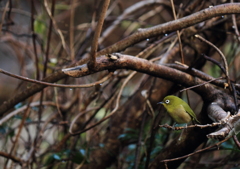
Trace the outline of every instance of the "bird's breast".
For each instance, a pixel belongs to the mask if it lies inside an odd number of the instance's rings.
[[[168,109],[168,112],[173,119],[179,124],[188,123],[191,121],[191,116],[187,113],[182,105],[180,105],[174,108],[174,109],[170,111]]]

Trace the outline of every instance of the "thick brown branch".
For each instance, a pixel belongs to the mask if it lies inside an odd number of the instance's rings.
[[[234,109],[234,105],[231,98],[224,99],[217,94],[222,92],[218,91],[220,90],[214,88],[211,84],[207,84],[199,78],[192,76],[188,74],[172,68],[162,65],[155,64],[147,60],[127,55],[119,54],[113,54],[115,55],[102,56],[97,59],[97,66],[95,69],[96,72],[108,69],[112,70],[120,68],[131,69],[140,72],[149,74],[149,75],[166,79],[188,87],[189,86],[200,85],[193,89],[197,92],[203,97],[205,101],[207,100],[216,101],[208,106],[208,114],[210,118],[214,121],[219,121],[224,120],[227,116],[226,111],[222,109],[227,107],[230,110]],[[78,66],[73,68],[63,69],[63,72],[71,76],[75,77],[79,77],[87,75],[93,73],[87,67],[87,65]],[[226,135],[231,131],[229,130],[223,135]],[[232,104],[228,103],[231,102]]]
[[[112,55],[98,57],[96,63],[97,61],[97,65],[93,71],[98,72],[104,70],[125,69],[129,69],[148,74],[157,77],[172,81],[183,85],[187,87],[204,83],[205,82],[198,78],[196,78],[188,74],[172,68],[162,65],[160,65],[156,64],[144,59],[133,57],[134,56],[119,54],[120,53]],[[72,68],[64,69],[63,70],[64,73],[70,76],[77,77],[85,76],[94,73],[92,70],[89,70],[86,64]],[[206,91],[208,94],[209,99],[211,96],[211,92],[213,95],[215,88],[209,84],[205,84],[205,85],[198,87],[193,90],[197,91],[200,95],[204,95],[206,98]]]
[[[222,15],[229,14],[240,13],[240,3],[230,3],[228,4],[218,5],[211,8],[208,8],[185,17],[172,21],[162,24],[149,28],[143,29],[139,29],[139,31],[128,37],[98,52],[98,56],[108,53],[111,53],[124,50],[126,48],[138,42],[146,39],[152,37],[158,36],[158,35],[167,33],[179,30],[193,25],[204,21],[211,18]]]
[[[151,37],[159,35],[163,33],[179,30],[203,21],[210,18],[220,15],[236,13],[240,13],[240,3],[232,3],[230,4],[219,5],[211,8],[209,8],[201,11],[183,18],[176,20],[150,28],[146,29],[142,29],[142,30],[134,34],[123,40],[116,43],[111,46],[104,49],[97,53],[97,57],[104,54],[111,53],[123,50],[124,49],[129,46],[133,45],[135,43],[145,39]],[[0,107],[0,117],[5,112],[11,108],[16,104],[22,101],[46,87],[47,86],[41,85],[34,85],[29,88],[28,89],[23,91],[18,94],[13,98],[3,103]],[[43,80],[43,81],[50,82],[55,82],[67,76],[61,72],[56,72]]]

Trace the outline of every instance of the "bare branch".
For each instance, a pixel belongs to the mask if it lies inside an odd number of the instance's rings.
[[[107,76],[98,81],[88,84],[78,85],[71,85],[59,84],[55,84],[42,81],[32,79],[18,75],[14,74],[11,73],[2,69],[0,69],[0,73],[2,73],[18,79],[19,79],[33,83],[39,84],[42,85],[50,86],[54,87],[69,88],[87,88],[95,86],[101,84],[106,81],[111,77],[112,77],[113,73],[110,72]]]
[[[108,47],[97,53],[97,57],[104,54],[111,53],[123,50],[124,49],[129,46],[133,45],[135,43],[145,39],[151,37],[167,32],[176,31],[203,21],[210,18],[221,15],[225,14],[240,13],[240,3],[230,3],[232,4],[228,4],[218,5],[211,8],[207,9],[201,11],[180,19],[156,26],[150,29],[151,28],[145,29],[147,30],[140,31],[130,36],[124,40],[118,42],[109,47]],[[33,94],[40,91],[47,86],[41,85],[34,85],[29,88],[27,92],[21,92],[11,99],[0,106],[0,114],[1,114],[8,110],[13,106],[23,100],[29,97]],[[60,71],[59,71],[44,79],[44,81],[49,82],[55,82],[65,77],[66,77],[66,75]],[[239,85],[235,87],[240,87]]]
[[[125,48],[134,44],[142,40],[144,40],[148,38],[175,31],[188,27],[214,17],[221,15],[227,14],[240,13],[240,3],[230,3],[228,4],[218,5],[195,13],[191,15],[172,21],[152,27],[151,28],[141,29],[137,32],[127,38],[120,41],[98,52],[97,56],[98,56],[124,50]]]
[[[211,148],[217,147],[218,148],[220,144],[221,144],[230,139],[232,137],[227,137],[229,138],[226,138],[223,140],[211,146],[207,147],[203,149],[201,149],[197,151],[184,156],[172,159],[167,159],[160,162],[162,162],[166,163],[172,161],[174,161],[186,158],[198,153],[208,150]]]
[[[120,68],[135,70],[136,71],[145,73],[156,77],[165,78],[165,79],[174,81],[188,87],[188,86],[192,86],[202,84],[205,82],[188,74],[165,66],[163,65],[158,65],[144,59],[134,57],[129,55],[125,55],[118,53],[114,54],[100,57],[97,58],[97,65],[95,69],[96,72],[109,69],[112,70]],[[88,69],[86,64],[82,65],[71,68],[63,69],[62,71],[69,76],[78,77],[84,76],[93,73]],[[200,87],[205,87],[204,91],[206,92],[205,88],[210,88],[208,89],[212,91],[217,90],[208,84],[204,84],[203,86],[200,86],[194,89],[194,90],[198,91]],[[203,93],[199,92],[200,95],[203,95]]]
[[[104,31],[102,35],[99,39],[99,43],[102,43],[108,35],[112,33],[123,20],[127,18],[127,16],[128,16],[137,11],[145,7],[155,4],[163,4],[167,5],[168,4],[169,6],[169,3],[165,2],[162,0],[150,0],[146,1],[141,1],[129,7],[125,10],[124,10],[123,14],[118,17],[113,23],[113,24]],[[111,53],[113,52],[108,52]]]
[[[95,32],[92,42],[91,49],[91,54],[90,52],[91,58],[89,63],[90,69],[95,67],[96,61],[96,54],[98,46],[98,40],[100,36],[103,25],[103,24],[105,17],[110,1],[111,0],[102,0],[104,1],[103,3],[102,10],[100,10],[100,14],[99,18]]]
[[[119,92],[117,96],[115,108],[106,116],[96,123],[87,128],[80,131],[79,132],[71,133],[73,135],[78,135],[96,126],[100,124],[106,120],[108,119],[115,114],[119,107],[120,98],[122,94],[124,88],[131,78],[135,75],[136,75],[137,72],[135,71],[131,73],[125,80],[121,87]]]
[[[220,55],[223,61],[225,69],[225,72],[228,84],[228,87],[232,90],[231,88],[231,84],[229,74],[228,66],[227,61],[224,55],[219,48],[218,48],[213,44],[205,39],[199,35],[195,35],[196,38],[200,39],[214,48]]]
[[[55,19],[54,19],[50,9],[49,10],[49,5],[47,1],[48,0],[44,0],[44,5],[48,14],[51,19],[53,23],[54,28],[55,28],[59,35],[62,43],[63,48],[65,49],[66,53],[70,53],[68,51],[69,48],[68,48],[66,43],[62,32],[58,27],[56,22]]]
[[[0,156],[4,157],[8,159],[10,159],[15,162],[20,164],[21,165],[22,165],[24,161],[21,159],[15,156],[11,155],[8,153],[7,153],[0,151]]]
[[[236,15],[234,14],[232,14],[233,27],[235,31],[235,33],[239,42],[240,42],[240,34],[239,33],[237,24],[236,19]],[[235,0],[231,0],[231,3],[235,2],[233,1]]]

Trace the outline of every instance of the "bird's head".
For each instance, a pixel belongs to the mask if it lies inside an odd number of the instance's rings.
[[[167,96],[163,99],[163,101],[162,102],[158,102],[157,104],[161,104],[166,108],[172,107],[173,105],[173,107],[179,105],[177,104],[181,104],[180,101],[181,101],[178,97],[171,95]]]

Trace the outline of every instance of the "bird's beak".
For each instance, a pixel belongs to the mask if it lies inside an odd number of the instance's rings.
[[[165,102],[159,102],[156,104],[163,104]]]

